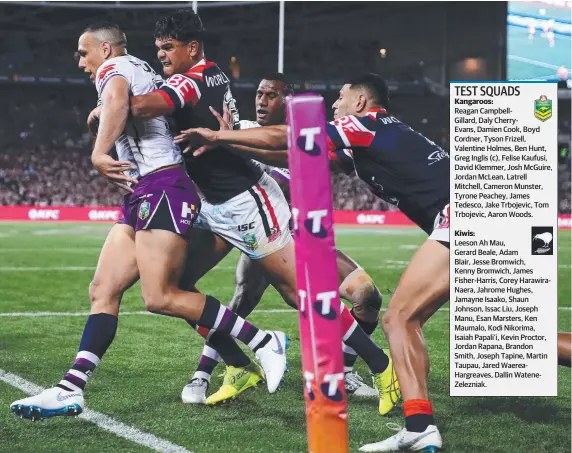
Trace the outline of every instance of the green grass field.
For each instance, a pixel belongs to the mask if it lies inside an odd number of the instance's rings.
[[[247,392],[231,405],[215,408],[188,406],[180,402],[180,392],[197,363],[202,346],[201,338],[181,320],[133,313],[144,310],[137,286],[128,292],[124,300],[116,339],[89,384],[85,399],[89,408],[196,453],[290,453],[307,451],[297,315],[293,312],[273,312],[269,310],[286,308],[274,290],[268,292],[251,320],[261,327],[284,330],[291,335],[290,371],[280,392],[270,396],[263,387]],[[44,387],[55,385],[73,361],[86,317],[72,314],[89,311],[88,288],[102,243],[110,225],[3,223],[0,227],[0,368]],[[445,440],[445,451],[453,453],[512,453],[528,451],[554,453],[570,453],[571,374],[569,369],[559,368],[559,397],[550,398],[449,398],[449,311],[440,311],[425,327],[432,364],[430,390],[438,423]],[[148,452],[152,450],[108,432],[80,418],[58,418],[36,423],[14,417],[9,411],[9,404],[25,394],[0,380],[0,452],[35,453]],[[385,307],[407,261],[425,237],[415,229],[346,229],[337,231],[337,244],[355,259],[371,274],[383,293]],[[403,424],[401,410],[395,410],[387,418],[378,415],[375,401],[349,401],[351,452],[357,451],[362,444],[380,440],[392,434],[391,424]],[[560,232],[559,301],[559,329],[570,331],[570,322],[570,234]],[[233,253],[199,283],[199,287],[227,302],[234,290],[234,268],[238,255]],[[63,316],[5,316],[21,312],[61,312]],[[374,336],[379,345],[387,345],[379,330]],[[211,389],[219,387],[222,378],[216,376]],[[360,361],[357,369],[365,376],[365,365]]]

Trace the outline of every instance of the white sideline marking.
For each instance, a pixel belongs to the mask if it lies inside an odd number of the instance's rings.
[[[123,438],[161,453],[193,453],[185,448],[163,439],[159,438],[152,434],[144,432],[116,420],[104,414],[86,408],[79,417],[92,423],[105,430]],[[28,395],[34,395],[40,393],[45,389],[19,376],[0,369],[0,380],[24,392]]]
[[[6,313],[0,313],[0,317],[82,317],[89,316],[90,312],[10,312]],[[297,311],[293,309],[258,309],[253,311],[253,314],[260,313],[266,314],[273,313],[297,313]],[[162,315],[151,313],[147,311],[128,311],[126,312],[120,312],[120,316],[131,315],[143,315],[162,316]],[[558,310],[571,311],[572,307],[566,306],[558,307]],[[450,312],[449,308],[444,307],[437,310],[440,312]],[[381,311],[386,311],[386,308],[382,308]]]
[[[37,267],[15,266],[9,266],[7,267],[0,267],[0,272],[38,272],[47,271],[45,272],[54,271],[88,271],[95,270],[96,266],[55,266]],[[383,261],[388,264],[381,265],[365,266],[365,269],[388,269],[404,268],[410,261],[394,260],[385,260]],[[236,266],[225,265],[223,266],[217,266],[210,270],[235,270]],[[571,264],[559,264],[558,268],[570,268]]]

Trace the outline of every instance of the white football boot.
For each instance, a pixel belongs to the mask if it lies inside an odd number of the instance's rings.
[[[345,373],[345,383],[346,395],[349,397],[377,399],[379,398],[379,393],[374,388],[369,386],[365,384],[362,378],[357,372],[352,371]]]
[[[182,402],[186,404],[206,404],[206,394],[208,390],[209,386],[209,382],[205,379],[197,377],[193,377],[187,385],[183,389],[181,395]]]
[[[15,401],[10,405],[10,409],[13,413],[21,418],[31,419],[33,421],[59,416],[76,416],[83,412],[85,406],[83,394],[81,390],[68,391],[58,387],[54,387],[45,390],[37,395]]]
[[[287,369],[286,351],[289,346],[289,338],[284,332],[278,331],[266,331],[273,338],[264,346],[256,351],[255,355],[265,373],[265,377],[269,393],[274,393],[278,388],[282,380]]]
[[[411,432],[404,428],[393,436],[383,441],[362,446],[358,451],[367,452],[411,452],[432,453],[440,451],[442,444],[442,439],[440,433],[435,425],[429,425],[423,433]]]

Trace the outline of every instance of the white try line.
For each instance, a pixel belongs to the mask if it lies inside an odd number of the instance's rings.
[[[0,318],[3,317],[86,317],[90,315],[90,312],[9,312],[7,313],[0,313]],[[255,309],[251,314],[258,314],[290,313],[292,314],[299,313],[293,309]],[[128,311],[119,313],[120,316],[138,315],[147,316],[164,316],[159,314],[155,314],[147,311]],[[558,310],[567,311],[571,311],[572,307],[565,306],[563,307],[558,307]],[[450,312],[448,307],[438,309],[438,312]],[[382,308],[381,311],[385,312],[387,308]]]
[[[114,419],[104,414],[86,408],[83,413],[78,417],[86,420],[109,432],[160,453],[193,453],[183,447],[166,440],[159,438],[152,434],[141,431]],[[0,369],[0,380],[24,392],[28,395],[34,395],[40,393],[45,389],[19,376]]]

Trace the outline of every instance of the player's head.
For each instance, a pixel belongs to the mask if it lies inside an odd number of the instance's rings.
[[[114,57],[126,54],[127,39],[120,27],[112,23],[103,22],[90,25],[83,32],[78,41],[78,49],[75,55],[79,68],[90,74],[90,79],[93,81],[99,67],[107,60]]]
[[[174,74],[183,73],[203,58],[203,38],[204,28],[201,19],[191,8],[178,10],[173,13],[163,17],[156,22],[154,35],[158,58],[162,65],[164,74],[167,78]]]
[[[284,74],[280,73],[274,73],[267,76],[262,79],[257,90],[255,101],[256,114],[257,122],[262,126],[277,125],[284,124],[285,120],[285,97],[293,93],[292,86],[286,82]]]
[[[385,81],[379,75],[371,73],[366,73],[347,82],[340,91],[339,97],[333,105],[334,114],[334,118],[349,115],[363,116],[372,108],[388,108],[388,87]]]

